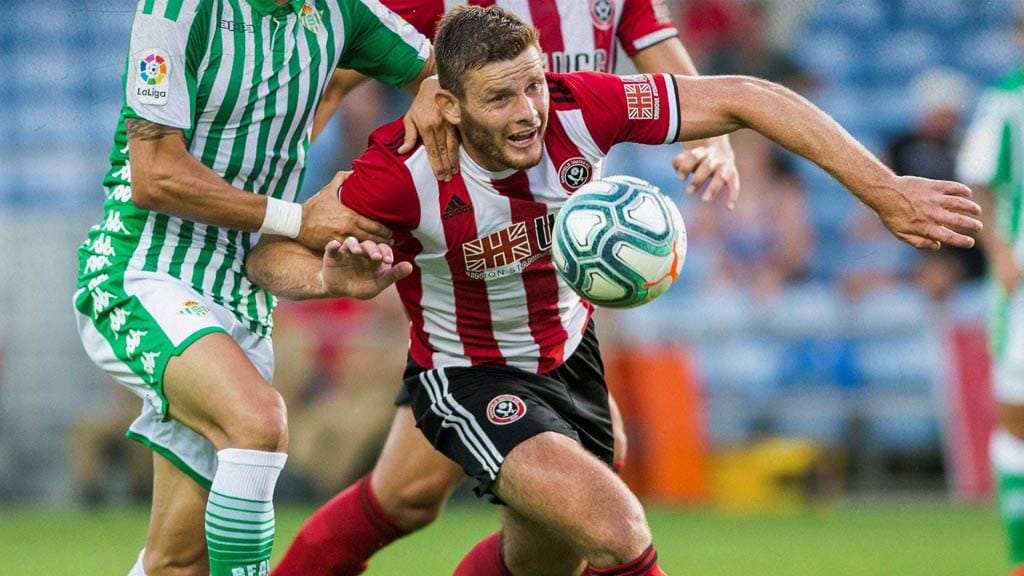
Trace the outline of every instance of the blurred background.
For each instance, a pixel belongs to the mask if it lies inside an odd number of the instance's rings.
[[[690,243],[686,266],[678,284],[657,302],[628,312],[598,313],[611,384],[625,412],[630,442],[625,478],[649,503],[743,510],[787,509],[866,496],[926,497],[991,506],[987,443],[993,420],[985,354],[983,262],[977,251],[917,252],[891,238],[873,215],[821,171],[776,149],[754,133],[733,135],[744,191],[735,213],[685,196],[669,165],[676,147],[617,149],[605,172],[645,177],[675,195],[687,223]],[[128,0],[5,1],[0,31],[0,390],[0,509],[13,503],[88,507],[148,502],[150,454],[122,436],[139,402],[104,377],[85,356],[76,333],[70,302],[77,267],[75,249],[101,214],[101,182],[121,101],[121,76],[135,6]],[[672,4],[683,41],[702,73],[749,73],[784,83],[819,104],[900,173],[952,179],[956,146],[981,88],[1020,65],[1016,0],[680,0]],[[276,316],[277,385],[288,399],[292,425],[292,453],[278,492],[284,501],[319,503],[369,469],[387,429],[403,363],[407,328],[393,292],[371,303],[283,303]],[[304,197],[363,150],[370,129],[403,113],[409,99],[404,94],[367,83],[352,97],[313,147]]]

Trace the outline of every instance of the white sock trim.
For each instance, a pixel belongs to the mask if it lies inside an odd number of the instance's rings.
[[[260,501],[271,501],[278,477],[287,459],[287,454],[243,449],[225,449],[218,452],[218,466],[210,491],[232,497]]]
[[[140,552],[135,563],[128,574],[128,576],[146,576],[143,565],[143,560],[145,551],[145,547]]]
[[[1024,440],[1018,438],[1001,428],[994,431],[990,439],[990,455],[991,461],[996,470],[1004,474],[1019,475],[1024,476]]]

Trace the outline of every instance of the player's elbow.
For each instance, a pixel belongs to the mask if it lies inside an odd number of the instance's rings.
[[[156,167],[147,167],[133,166],[132,177],[132,201],[139,209],[154,211],[163,211],[170,204],[171,186],[172,177],[169,170],[162,170]]]

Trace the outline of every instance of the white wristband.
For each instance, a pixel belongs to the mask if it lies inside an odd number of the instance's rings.
[[[272,197],[267,197],[267,205],[264,220],[258,232],[262,233],[279,235],[291,238],[295,238],[300,234],[302,218],[302,206],[297,203],[280,200]]]

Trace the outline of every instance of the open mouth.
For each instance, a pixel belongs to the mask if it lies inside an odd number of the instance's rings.
[[[532,129],[516,133],[509,136],[508,139],[512,144],[513,146],[520,147],[526,147],[533,143],[537,139],[538,131],[537,127]]]

